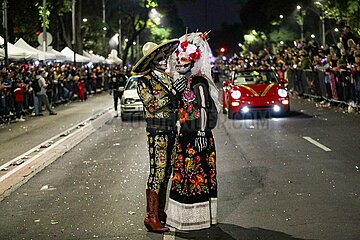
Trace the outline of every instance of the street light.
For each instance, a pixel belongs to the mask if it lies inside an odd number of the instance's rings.
[[[315,36],[314,34],[313,34],[311,34],[311,38],[313,38],[314,40]]]
[[[297,9],[299,12],[300,19],[301,35],[301,41],[305,40],[304,39],[304,18],[305,12],[304,10],[300,10],[303,8],[299,5],[297,5]]]
[[[87,18],[83,18],[82,20],[84,23],[88,21],[88,19]]]
[[[282,15],[279,16],[281,20],[282,19],[285,17]]]
[[[334,29],[335,32],[339,32],[339,29],[337,28]]]

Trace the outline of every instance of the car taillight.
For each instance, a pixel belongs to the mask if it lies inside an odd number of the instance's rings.
[[[231,97],[234,99],[239,99],[241,96],[241,92],[238,90],[233,90],[231,93]]]

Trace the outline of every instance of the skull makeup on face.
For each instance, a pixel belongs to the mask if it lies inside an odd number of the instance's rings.
[[[181,74],[183,75],[190,71],[192,67],[193,67],[196,60],[200,59],[201,55],[201,46],[197,46],[191,42],[187,40],[185,40],[179,45],[177,50],[176,53],[176,71]]]
[[[165,70],[167,66],[167,62],[166,55],[164,52],[160,52],[153,60],[154,67],[158,69]]]

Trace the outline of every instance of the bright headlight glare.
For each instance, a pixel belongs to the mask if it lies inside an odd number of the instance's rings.
[[[244,107],[240,110],[244,113],[248,113],[249,112],[249,108],[246,106]]]
[[[279,112],[281,110],[279,106],[277,105],[274,106],[274,111],[277,112]]]
[[[239,90],[235,90],[231,92],[231,97],[234,99],[239,99],[241,96],[241,92]]]
[[[287,97],[287,91],[283,89],[278,89],[278,94],[279,96],[285,98],[283,97]]]

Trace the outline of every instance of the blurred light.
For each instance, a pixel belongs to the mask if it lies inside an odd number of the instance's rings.
[[[39,65],[39,61],[37,59],[35,62],[36,67],[37,66]]]
[[[125,41],[126,42],[130,41],[126,38]]]
[[[238,102],[232,102],[231,105],[235,107],[239,106],[241,104]]]
[[[285,17],[282,15],[279,16],[281,20],[282,19]]]
[[[136,42],[133,42],[133,45],[136,45]]]
[[[278,94],[279,96],[284,98],[287,97],[287,91],[283,89],[278,89]]]
[[[231,97],[234,99],[239,99],[241,96],[241,92],[238,90],[234,90],[233,92],[232,90]]]
[[[299,5],[297,5],[297,10],[300,10],[302,7]]]
[[[337,28],[334,29],[335,32],[339,32],[339,29]]]
[[[240,110],[244,113],[248,113],[250,109],[246,106],[244,107]]]
[[[89,20],[87,18],[83,18],[82,20],[83,22],[87,22]]]
[[[280,44],[283,45],[284,43],[284,41],[280,41]]]
[[[280,111],[280,107],[277,105],[275,105],[273,109],[274,109],[275,112],[279,112]]]
[[[244,46],[240,43],[237,45],[240,47]]]
[[[283,99],[282,104],[287,105],[289,104],[289,100],[284,100]]]
[[[315,38],[315,35],[313,34],[311,34],[311,38]]]
[[[105,27],[103,27],[103,30],[106,31],[108,29]]]
[[[93,54],[93,50],[91,50],[87,51],[91,54]]]
[[[221,47],[220,50],[221,53],[225,53],[226,51],[227,50],[223,47]]]

